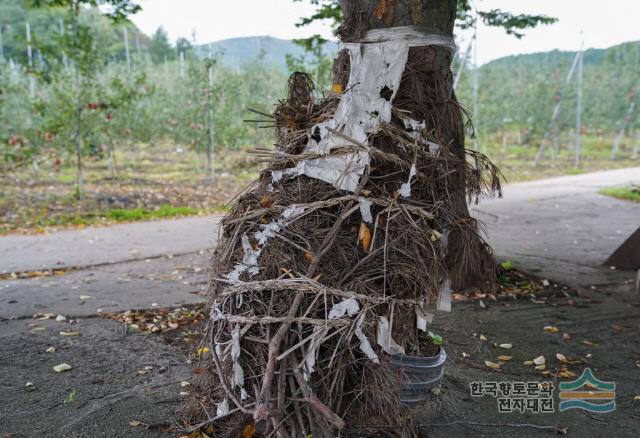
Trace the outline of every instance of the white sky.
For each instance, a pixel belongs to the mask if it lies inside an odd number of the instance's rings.
[[[593,0],[475,0],[481,10],[500,8],[516,13],[546,14],[560,19],[559,23],[527,31],[525,37],[520,40],[506,34],[502,31],[481,26],[478,31],[478,60],[482,63],[507,55],[552,50],[552,49],[575,50],[580,47],[580,32],[584,31],[585,48],[603,48],[624,42],[640,40],[640,0],[609,0],[605,2]],[[287,39],[302,37],[317,33],[330,36],[331,32],[328,26],[316,25],[296,29],[295,24],[300,17],[310,15],[314,9],[308,2],[295,3],[291,0],[141,0],[143,11],[131,18],[147,35],[153,33],[160,24],[167,30],[172,40],[182,36],[190,38],[195,31],[197,43],[206,43],[229,38],[245,36],[267,35]],[[460,51],[465,48],[466,43],[462,41]]]

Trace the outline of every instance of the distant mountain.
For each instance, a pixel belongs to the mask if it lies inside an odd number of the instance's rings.
[[[576,55],[576,51],[561,51],[556,49],[551,51],[526,54],[513,55],[500,58],[483,65],[482,68],[490,69],[496,66],[524,66],[528,67],[535,66],[549,66],[570,64]],[[629,42],[603,49],[589,49],[584,52],[584,65],[598,66],[606,62],[618,64],[623,64],[628,62],[637,60],[636,55],[640,42]]]
[[[303,49],[291,40],[287,40],[266,36],[257,36],[253,37],[244,37],[227,39],[211,43],[195,46],[199,55],[206,56],[210,53],[223,53],[222,61],[233,66],[240,66],[245,63],[255,59],[262,52],[264,52],[265,62],[281,67],[286,67],[286,55],[288,54],[297,57],[306,55]],[[332,54],[337,51],[337,45],[334,43],[327,43],[326,52]]]

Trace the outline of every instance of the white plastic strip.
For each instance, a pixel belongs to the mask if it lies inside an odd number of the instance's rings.
[[[416,320],[416,324],[418,329],[424,332],[428,332],[428,326],[433,320],[434,315],[425,311],[421,306],[415,305]]]
[[[319,326],[315,326],[312,335],[312,340],[310,341],[308,350],[305,356],[304,361],[303,377],[305,381],[308,381],[315,368],[318,353],[318,349],[324,336],[324,333],[320,336],[321,332],[326,332],[326,328]]]
[[[367,150],[369,136],[378,132],[380,123],[391,121],[392,102],[398,90],[408,57],[409,48],[423,46],[442,46],[454,51],[456,47],[453,37],[425,33],[422,29],[414,26],[402,26],[370,30],[359,43],[344,43],[340,46],[350,52],[350,75],[345,92],[342,96],[333,118],[312,128],[304,152],[319,155],[323,157],[300,161],[294,168],[281,171],[272,172],[272,182],[277,182],[286,176],[304,175],[330,183],[339,189],[352,192],[357,189],[360,178],[371,161]],[[332,150],[346,146],[358,147],[364,150],[351,153],[332,154]],[[414,129],[424,126],[424,122],[411,121],[415,123]]]
[[[250,276],[258,274],[259,272],[257,261],[261,251],[260,249],[254,250],[247,235],[243,233],[241,240],[244,253],[243,260],[241,263],[236,263],[233,270],[224,276],[231,282],[234,283],[239,282],[239,278],[242,273],[248,272]]]
[[[356,299],[350,298],[333,305],[330,311],[328,317],[329,320],[332,320],[344,317],[345,315],[352,316],[357,313],[360,309],[359,305]]]
[[[219,403],[217,403],[217,405],[216,416],[219,417],[224,416],[229,414],[229,405],[228,398],[227,400],[226,398]]]
[[[239,387],[244,387],[244,372],[240,364],[239,358],[241,353],[240,338],[240,330],[239,325],[236,325],[233,330],[232,333],[231,356],[233,364],[233,385]]]
[[[416,169],[416,165],[412,164],[407,182],[402,184],[399,190],[398,191],[399,195],[405,198],[406,198],[410,197],[411,193],[411,181],[416,175],[417,174]]]
[[[404,354],[404,349],[400,345],[396,343],[391,334],[391,328],[388,319],[385,317],[379,317],[377,338],[377,342],[387,354]]]
[[[231,272],[224,277],[232,283],[236,283],[240,282],[239,276],[246,271],[250,277],[259,274],[258,258],[264,246],[270,238],[275,237],[280,230],[287,227],[298,216],[304,212],[305,208],[300,206],[293,205],[285,209],[277,220],[267,224],[260,225],[261,229],[253,235],[259,245],[259,249],[254,249],[247,235],[243,234],[241,240],[244,253],[242,262],[236,264]]]
[[[375,352],[366,336],[363,332],[362,327],[364,320],[365,315],[363,312],[358,319],[355,328],[354,333],[360,342],[359,348],[367,357],[375,363],[378,364],[380,363],[379,357]]]
[[[270,238],[275,237],[277,233],[291,222],[291,218],[294,218],[304,212],[304,207],[293,205],[283,211],[280,217],[276,221],[266,224],[261,225],[261,230],[255,233],[254,236],[260,246],[264,246]]]
[[[451,292],[452,292],[450,279],[447,278],[442,284],[439,293],[439,299],[437,305],[437,310],[445,312],[451,312]]]
[[[304,152],[324,156],[320,158],[305,160],[297,164],[294,172],[328,182],[340,189],[353,192],[357,189],[360,178],[369,164],[370,158],[367,151],[369,135],[378,133],[380,122],[391,122],[391,103],[397,92],[408,57],[409,46],[403,41],[388,41],[377,44],[350,44],[348,48],[350,59],[350,75],[345,92],[342,96],[333,118],[312,128],[310,134],[317,134],[320,138],[310,135]],[[332,156],[332,150],[346,145],[366,150]]]
[[[367,44],[389,42],[401,42],[409,47],[436,46],[446,47],[452,51],[456,51],[456,46],[454,38],[450,36],[439,35],[427,33],[423,30],[415,26],[397,26],[397,27],[370,29],[366,34],[358,43],[342,43],[345,47],[355,44]]]
[[[373,219],[371,211],[372,203],[371,201],[365,198],[361,197],[358,198],[359,202],[359,205],[360,211],[362,218],[363,221],[367,223],[372,223]]]

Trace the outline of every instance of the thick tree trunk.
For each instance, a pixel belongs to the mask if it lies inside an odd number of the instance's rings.
[[[425,122],[427,130],[436,133],[438,145],[449,145],[458,158],[465,160],[465,130],[462,112],[455,96],[451,66],[454,54],[449,48],[437,45],[410,48],[406,69],[393,106],[410,112],[413,119]],[[344,42],[359,42],[369,30],[393,27],[412,26],[423,33],[453,37],[457,6],[457,0],[342,0],[343,23],[337,31]],[[455,265],[461,264],[457,256],[464,236],[453,230],[449,237],[449,252],[448,263],[452,272],[452,288],[459,289],[474,286],[482,286],[484,272],[457,272]],[[464,173],[461,168],[458,176],[449,181],[447,189],[451,208],[462,218],[469,217]],[[334,81],[344,87],[350,74],[341,66],[345,63],[339,56],[334,65]]]
[[[357,436],[376,423],[408,436],[414,431],[410,414],[403,410],[397,388],[403,378],[389,368],[388,359],[399,353],[425,355],[426,328],[425,304],[450,309],[449,293],[472,277],[487,279],[496,273],[489,251],[468,214],[465,192],[476,195],[499,187],[495,168],[482,154],[464,149],[463,113],[454,96],[450,66],[453,56],[452,36],[457,0],[345,0],[341,37],[346,44],[335,61],[333,94],[316,101],[309,75],[295,72],[289,80],[287,99],[280,102],[272,117],[278,130],[276,149],[260,152],[271,161],[251,189],[243,195],[222,222],[223,231],[213,259],[211,291],[212,317],[207,332],[216,365],[210,397],[223,416],[231,401],[239,412],[250,413],[258,428],[288,436],[334,437],[343,428],[342,436]],[[227,424],[241,424],[234,415]],[[353,401],[346,394],[359,394]],[[194,406],[201,413],[202,402]]]

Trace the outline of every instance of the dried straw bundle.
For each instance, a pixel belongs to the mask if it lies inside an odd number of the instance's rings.
[[[238,436],[247,424],[254,424],[264,435],[326,437],[363,435],[375,428],[389,427],[403,436],[413,430],[410,412],[401,406],[394,389],[403,376],[389,366],[386,351],[404,350],[419,353],[416,307],[423,310],[443,299],[452,284],[456,289],[472,283],[489,287],[496,281],[492,252],[479,234],[478,223],[467,214],[466,200],[499,190],[499,172],[483,154],[463,149],[464,131],[461,109],[452,93],[447,71],[424,71],[424,56],[440,56],[426,48],[412,49],[393,104],[391,121],[382,123],[366,145],[345,136],[345,146],[331,150],[332,155],[366,152],[371,159],[354,192],[343,191],[327,181],[289,173],[298,163],[318,157],[305,151],[319,124],[333,117],[348,79],[349,59],[342,51],[334,67],[336,92],[316,102],[312,83],[307,75],[298,72],[290,78],[287,97],[267,120],[276,127],[278,142],[274,150],[258,150],[258,155],[270,164],[222,221],[221,240],[213,258],[211,287],[211,318],[205,333],[212,357],[199,393],[183,412],[184,421],[194,430],[214,421],[221,436]]]

